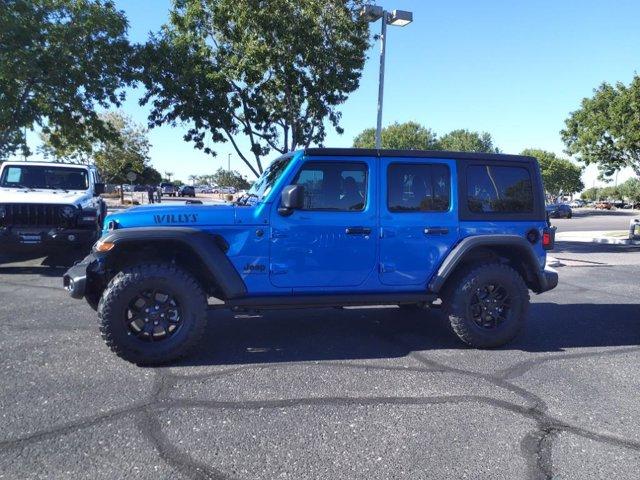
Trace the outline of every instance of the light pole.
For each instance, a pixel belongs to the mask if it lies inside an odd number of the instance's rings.
[[[367,5],[361,10],[361,17],[369,22],[375,22],[380,18],[382,21],[381,32],[379,36],[381,43],[380,57],[379,80],[377,114],[376,137],[375,136],[376,149],[381,149],[381,144],[382,115],[383,105],[384,83],[385,60],[386,48],[386,30],[387,24],[394,26],[405,26],[413,21],[413,12],[400,10],[386,11],[381,6]]]
[[[228,171],[231,171],[230,167],[230,163],[231,153],[228,153]]]

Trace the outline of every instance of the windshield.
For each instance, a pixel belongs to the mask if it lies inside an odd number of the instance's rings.
[[[11,165],[4,168],[0,180],[0,187],[17,188],[48,189],[75,190],[87,190],[89,186],[88,181],[87,171],[81,168],[44,166]]]
[[[268,194],[277,180],[282,174],[293,157],[292,155],[285,155],[275,159],[264,171],[260,177],[255,182],[246,194],[243,196],[244,200],[244,204],[254,204],[262,200],[262,198]]]

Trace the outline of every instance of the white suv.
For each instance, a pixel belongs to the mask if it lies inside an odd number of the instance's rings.
[[[90,246],[99,235],[106,212],[106,204],[100,196],[104,191],[104,185],[95,166],[41,162],[5,162],[0,165],[0,253],[39,251],[47,253],[59,248],[68,249]]]

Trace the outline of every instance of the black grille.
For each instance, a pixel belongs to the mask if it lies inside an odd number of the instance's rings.
[[[65,218],[62,214],[62,209],[70,206],[64,205],[26,204],[0,204],[0,214],[3,207],[5,212],[4,218],[0,218],[0,225],[7,226],[25,226],[29,227],[36,226],[61,227],[69,227],[75,225],[76,216],[75,212],[72,218]]]

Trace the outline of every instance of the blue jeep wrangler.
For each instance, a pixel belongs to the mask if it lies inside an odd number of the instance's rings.
[[[557,286],[557,273],[545,267],[546,251],[553,247],[554,235],[547,222],[541,175],[534,157],[471,153],[318,148],[290,153],[274,160],[247,194],[232,204],[135,207],[106,217],[103,234],[89,256],[66,272],[63,283],[73,298],[84,298],[97,310],[102,337],[114,352],[129,361],[148,364],[169,362],[191,351],[204,331],[208,309],[224,307],[238,311],[306,307],[391,304],[406,308],[421,308],[441,303],[457,336],[466,344],[483,349],[502,345],[514,338],[526,320],[530,290],[538,294]],[[223,301],[209,307],[209,296]]]

